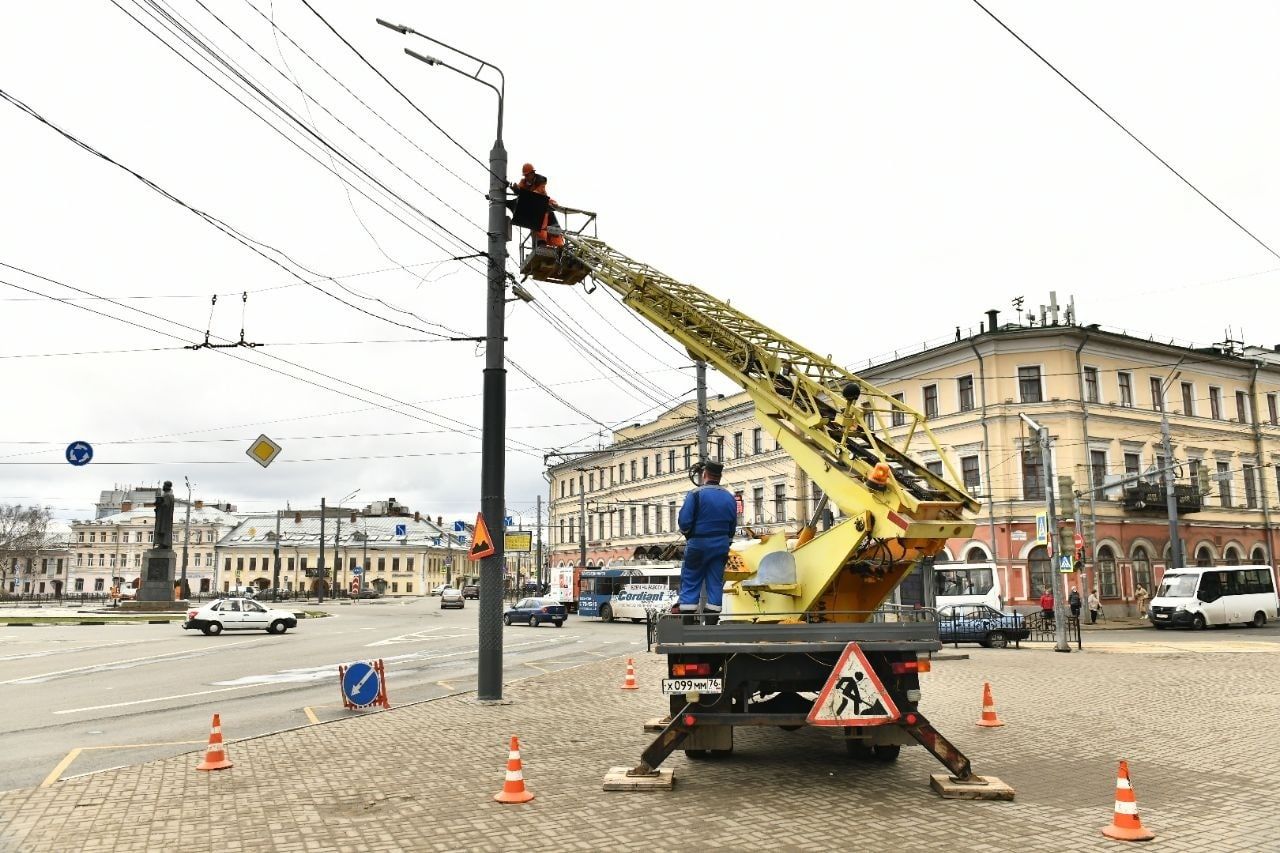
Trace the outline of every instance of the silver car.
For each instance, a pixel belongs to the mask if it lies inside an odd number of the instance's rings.
[[[452,587],[443,589],[440,595],[440,609],[453,608],[464,609],[465,603],[461,591]]]

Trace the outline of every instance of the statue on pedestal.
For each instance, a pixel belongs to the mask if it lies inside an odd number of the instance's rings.
[[[163,485],[163,492],[157,494],[155,505],[155,518],[153,536],[153,544],[155,548],[171,548],[173,543],[173,518],[175,503],[171,481],[165,481]]]

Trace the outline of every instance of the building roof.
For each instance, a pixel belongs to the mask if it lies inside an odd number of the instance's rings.
[[[465,548],[465,541],[452,533],[446,533],[431,520],[402,516],[388,516],[370,517],[360,515],[353,523],[348,516],[343,516],[339,535],[337,516],[325,519],[325,543],[331,546],[337,533],[343,545],[359,547],[365,542],[363,536],[367,533],[369,545],[381,547],[391,546],[410,547],[446,547]],[[233,529],[220,539],[218,547],[269,547],[275,542],[276,513],[265,513],[247,516]],[[320,537],[320,517],[303,517],[299,522],[294,515],[282,514],[280,521],[280,541],[282,545],[317,545]],[[405,536],[396,536],[396,527],[404,524]]]
[[[95,519],[73,522],[73,525],[97,525],[101,526],[134,523],[140,521],[154,521],[155,512],[154,507],[148,506]],[[191,511],[191,521],[192,525],[211,524],[223,526],[231,526],[237,524],[239,517],[207,505],[196,507],[193,503]],[[175,524],[185,523],[186,504],[180,501],[175,504],[174,516]]]

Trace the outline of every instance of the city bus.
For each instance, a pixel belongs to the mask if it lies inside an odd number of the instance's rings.
[[[670,610],[677,600],[680,582],[680,568],[678,562],[637,566],[623,566],[581,570],[579,577],[577,611],[581,616],[599,618],[603,621],[629,619],[634,622],[644,621],[648,614]]]
[[[1211,625],[1236,624],[1257,627],[1277,618],[1278,600],[1271,567],[1261,565],[1190,567],[1170,569],[1165,573],[1145,615],[1158,630],[1173,625],[1202,629]]]
[[[934,607],[940,608],[949,605],[983,604],[1003,613],[1004,607],[1004,597],[995,563],[934,563],[933,568]]]

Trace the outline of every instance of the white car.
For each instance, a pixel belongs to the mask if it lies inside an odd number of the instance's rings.
[[[432,589],[430,593],[431,596],[438,596],[442,595],[443,591],[447,589],[451,588],[451,586],[447,584],[440,584]]]
[[[268,608],[258,602],[245,598],[225,598],[207,603],[198,609],[187,610],[187,621],[182,624],[183,630],[198,629],[207,635],[218,635],[224,630],[264,630],[270,633],[283,634],[290,628],[296,628],[297,620],[292,612]]]

